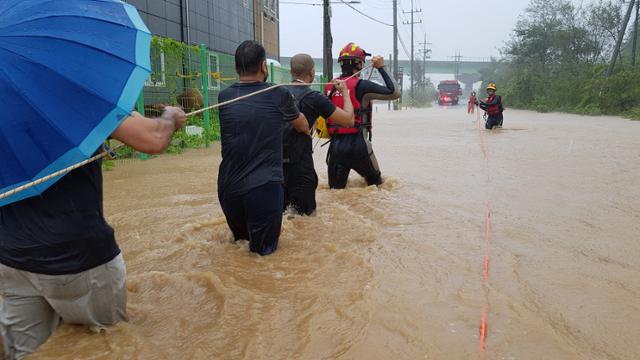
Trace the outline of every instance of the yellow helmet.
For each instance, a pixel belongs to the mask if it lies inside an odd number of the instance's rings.
[[[492,90],[496,91],[497,89],[496,83],[492,82],[490,82],[487,86],[487,90]]]

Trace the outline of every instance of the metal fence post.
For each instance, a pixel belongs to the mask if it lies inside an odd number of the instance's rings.
[[[144,93],[144,89],[143,89],[140,94],[137,101],[137,111],[143,116],[145,116],[145,110]],[[139,158],[142,160],[146,160],[149,158],[148,154],[144,153],[139,153]]]
[[[274,63],[271,63],[270,66],[270,81],[271,83],[275,83],[275,70]]]
[[[208,75],[207,48],[205,44],[200,44],[201,56],[201,62],[202,84],[204,103],[205,108],[209,107],[209,86]],[[210,114],[208,109],[204,113],[204,124],[206,132],[205,135],[205,142],[207,147],[211,146],[210,145],[208,135],[211,131]]]

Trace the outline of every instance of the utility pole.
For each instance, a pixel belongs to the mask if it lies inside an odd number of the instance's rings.
[[[418,22],[414,22],[414,14],[422,12],[421,8],[417,10],[413,8],[413,0],[411,0],[411,11],[404,13],[406,14],[411,13],[411,22],[405,22],[405,24],[411,25],[411,57],[410,62],[411,74],[410,78],[411,84],[410,89],[411,87],[411,96],[414,97],[414,77],[415,79],[414,66],[414,25],[422,23],[422,19]]]
[[[397,12],[397,0],[393,0],[393,77],[396,82],[398,82],[398,35]]]
[[[632,67],[635,67],[636,61],[636,49],[638,34],[638,24],[640,12],[640,1],[636,0],[636,10],[635,23],[633,35],[632,50]]]
[[[462,57],[459,51],[459,49],[454,56],[451,57],[454,59],[454,72],[455,80],[458,80],[460,69],[460,62]]]
[[[626,32],[627,26],[636,1],[640,0],[631,0],[623,21],[622,25],[618,34],[618,39],[617,37],[616,45],[612,54],[611,61],[608,69],[605,76],[610,76],[613,72],[618,55],[619,54],[623,39]]]
[[[324,17],[323,30],[323,74],[327,82],[331,81],[333,78],[333,66],[332,49],[333,41],[331,31],[331,15],[330,0],[323,0]]]
[[[427,75],[426,66],[426,60],[430,57],[431,49],[427,47],[433,44],[432,43],[428,43],[426,39],[426,32],[424,35],[424,42],[419,44],[423,46],[422,52],[423,58],[423,68],[422,66],[423,74],[423,79],[426,80],[426,73]]]

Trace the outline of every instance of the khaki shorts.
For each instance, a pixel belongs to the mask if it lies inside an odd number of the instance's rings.
[[[65,275],[44,275],[18,270],[0,264],[0,334],[2,338],[5,359],[21,359],[33,352],[52,334],[61,320],[67,323],[80,324],[101,328],[109,326],[121,321],[127,321],[126,309],[127,293],[125,281],[126,271],[122,253],[107,263],[77,274]]]

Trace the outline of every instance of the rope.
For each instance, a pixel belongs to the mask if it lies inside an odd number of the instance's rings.
[[[125,145],[121,144],[111,149],[99,154],[79,163],[73,165],[67,168],[63,169],[24,185],[4,193],[0,194],[0,200],[16,194],[23,191],[41,184],[54,178],[67,173],[106,156],[112,154],[116,150]]]
[[[93,157],[41,178],[4,193],[0,194],[0,200],[16,194],[23,191],[43,183],[56,177],[64,174],[102,158],[110,154],[115,150],[125,145],[120,145],[115,148],[97,155]],[[313,84],[299,83],[290,83],[286,84],[278,84],[237,98],[202,109],[185,114],[188,117],[213,109],[233,103],[283,86],[298,86],[321,85],[327,85],[333,83],[317,83]],[[344,80],[347,80],[353,78],[366,69],[373,66],[369,65]]]
[[[251,93],[220,103],[201,109],[186,114],[187,117],[195,115],[236,102],[240,101],[253,96],[270,91],[276,88],[284,86],[299,86],[322,85],[328,85],[333,83],[313,83],[309,84],[305,83],[293,82],[294,83],[277,84],[261,90]],[[365,70],[372,67],[372,65],[369,65],[358,71],[344,80],[348,80],[356,76]]]

